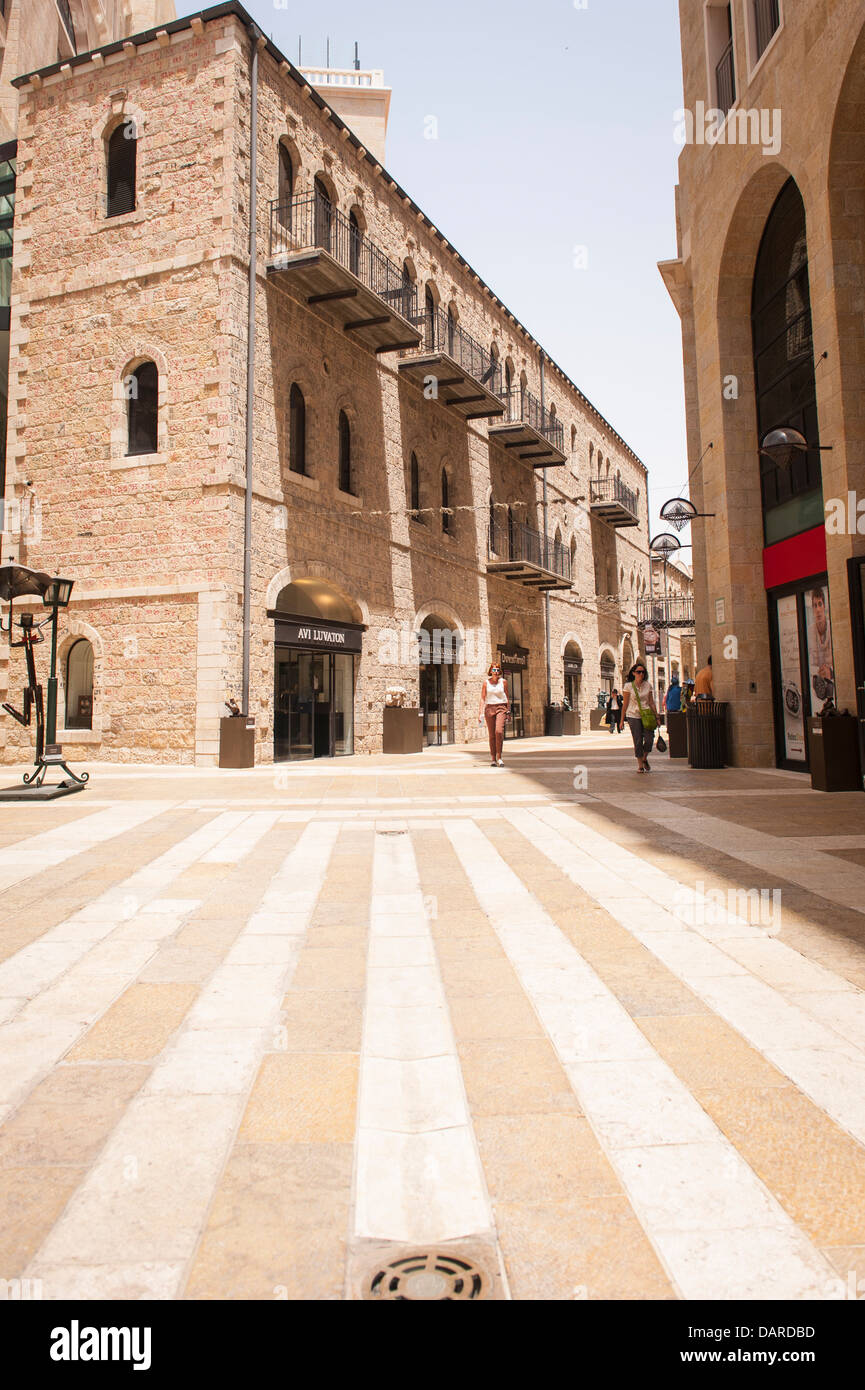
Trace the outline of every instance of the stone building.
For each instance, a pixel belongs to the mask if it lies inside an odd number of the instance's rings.
[[[741,765],[809,767],[805,719],[829,698],[853,711],[865,681],[863,610],[864,523],[857,512],[865,483],[865,157],[865,19],[860,0],[680,0],[685,103],[677,196],[678,258],[659,267],[682,318],[692,500],[710,518],[692,523],[700,664],[712,653],[716,694],[731,703],[733,755]],[[788,447],[760,452],[771,431],[796,430]]]
[[[652,555],[653,599],[643,610],[647,615],[652,612],[660,619],[658,629],[661,648],[654,663],[655,682],[659,703],[675,675],[681,683],[694,679],[697,670],[694,619],[693,581],[690,568],[679,558],[669,559],[666,563],[661,556]]]
[[[20,79],[7,502],[39,502],[40,537],[22,530],[10,552],[17,560],[76,580],[60,653],[62,741],[71,756],[214,763],[225,699],[233,696],[255,719],[259,761],[378,750],[389,687],[420,708],[428,743],[475,739],[480,676],[497,656],[511,675],[515,707],[512,736],[543,733],[547,698],[588,712],[638,651],[636,611],[624,597],[648,593],[646,470],[640,460],[337,114],[322,82],[314,87],[259,31],[239,4],[229,2]],[[0,719],[0,757],[22,756],[21,730]],[[8,659],[0,668],[0,697],[21,678]],[[250,207],[257,244],[250,276]]]

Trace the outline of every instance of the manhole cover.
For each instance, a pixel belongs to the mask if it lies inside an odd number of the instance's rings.
[[[370,1281],[365,1298],[395,1301],[434,1301],[477,1300],[486,1292],[486,1277],[478,1267],[454,1256],[435,1253],[424,1253],[412,1256],[400,1258],[378,1269]]]

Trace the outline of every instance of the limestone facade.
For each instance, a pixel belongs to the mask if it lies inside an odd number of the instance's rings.
[[[698,510],[715,516],[692,525],[699,660],[713,652],[716,695],[731,702],[733,756],[741,765],[770,766],[776,762],[777,679],[774,686],[770,650],[769,547],[764,539],[751,313],[755,270],[765,227],[781,191],[792,177],[804,203],[816,392],[824,503],[863,495],[865,480],[865,29],[861,0],[781,0],[778,27],[761,55],[755,43],[755,15],[774,15],[771,3],[736,0],[729,6],[737,97],[716,144],[699,138],[701,107],[717,106],[711,47],[729,8],[713,0],[679,0],[686,119],[697,119],[693,141],[682,148],[677,195],[678,258],[659,267],[682,318],[691,491]],[[821,536],[817,526],[810,535],[817,553],[825,542],[826,558],[812,563],[827,572],[831,607],[837,705],[855,711],[857,678],[847,564],[864,551],[865,538],[855,530]],[[809,561],[795,557],[799,537],[791,537],[781,573],[807,578]]]
[[[563,699],[565,652],[582,656],[580,703],[585,726],[601,685],[601,660],[612,660],[617,680],[640,644],[631,594],[649,594],[646,470],[639,459],[294,68],[255,29],[238,4],[228,4],[163,29],[153,38],[20,84],[7,498],[37,497],[42,534],[11,549],[21,562],[75,578],[63,642],[83,634],[93,644],[93,727],[58,731],[74,757],[214,763],[224,699],[241,698],[248,300],[251,48],[258,41],[257,237],[249,714],[256,718],[257,759],[273,758],[275,629],[270,616],[284,587],[301,579],[318,579],[345,602],[365,631],[356,673],[355,752],[379,750],[386,688],[400,683],[413,705],[419,700],[419,671],[410,640],[426,617],[463,634],[467,660],[454,670],[453,737],[475,738],[481,675],[501,644],[516,643],[530,653],[523,681],[527,734],[543,733],[546,692],[544,600],[540,592],[486,573],[489,502],[541,530],[542,478],[489,437],[486,420],[464,421],[399,374],[399,353],[375,354],[352,340],[326,306],[311,306],[269,268],[269,204],[279,189],[279,143],[290,151],[296,195],[311,191],[317,177],[342,214],[354,210],[366,235],[446,307],[563,422],[568,462],[548,472],[548,530],[572,559],[573,588],[550,596],[550,698]],[[137,137],[137,203],[128,214],[105,218],[105,140],[115,125],[132,121]],[[158,368],[159,434],[154,453],[127,455],[125,381],[142,361]],[[616,530],[592,514],[591,480],[619,476],[637,498],[638,526]],[[294,383],[306,401],[307,472],[289,468],[289,393]],[[352,490],[338,487],[338,419],[343,410],[352,426]],[[0,721],[0,757],[20,759],[27,737],[6,719]],[[7,660],[0,668],[0,699],[17,692],[22,667]],[[411,454],[419,460],[421,521],[409,514]],[[448,473],[451,531],[442,530],[441,469]]]

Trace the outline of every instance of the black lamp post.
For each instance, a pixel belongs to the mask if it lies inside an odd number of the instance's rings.
[[[60,608],[66,608],[69,603],[74,581],[53,577],[45,589],[42,597],[43,605],[51,610],[51,646],[50,669],[48,684],[46,718],[46,753],[53,753],[55,749],[59,752],[56,741],[57,696],[58,686],[56,670],[58,623],[58,613]]]
[[[73,581],[31,570],[21,565],[0,566],[0,599],[10,603],[8,625],[4,628],[0,620],[0,630],[9,635],[10,647],[24,648],[27,671],[27,682],[20,711],[7,702],[1,708],[24,727],[29,727],[35,711],[36,732],[35,770],[23,778],[24,785],[0,790],[0,800],[48,800],[82,790],[89,779],[87,772],[77,775],[65,764],[61,746],[56,743],[57,703],[57,641],[59,609],[68,607],[73,586]],[[43,692],[37,676],[34,647],[45,640],[40,629],[51,623],[51,657],[48,689],[47,710],[43,708]],[[17,621],[21,639],[14,640],[13,602],[16,598],[41,599],[44,607],[50,610],[49,616],[37,624],[33,612],[25,611]],[[68,778],[58,784],[44,784],[48,766],[60,767]]]

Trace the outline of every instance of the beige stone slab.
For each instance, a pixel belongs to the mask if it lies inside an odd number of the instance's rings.
[[[545,1038],[527,1039],[516,1041],[463,1041],[460,1047],[460,1062],[471,1113],[474,1117],[557,1114],[561,1113],[580,1114],[580,1107],[552,1046]]]
[[[535,1038],[544,1036],[544,1031],[524,993],[507,994],[503,993],[492,998],[457,996],[449,1000],[453,1030],[458,1042],[473,1040],[511,1040],[515,1038]]]
[[[37,1087],[11,1117],[0,1133],[0,1168],[29,1165],[85,1165],[94,1159],[128,1103],[148,1077],[148,1067],[138,1064],[99,1065],[60,1065]]]
[[[441,974],[449,999],[465,996],[488,999],[501,994],[513,994],[517,985],[516,975],[509,961],[490,958],[474,959],[468,956],[445,958],[440,960]]]
[[[183,1295],[188,1299],[337,1300],[343,1295],[353,1150],[350,1143],[240,1143],[233,1149],[218,1189]]]
[[[286,995],[283,1001],[279,1032],[285,1050],[291,1052],[326,1052],[351,1053],[360,1051],[363,1020],[363,992],[332,989],[308,989],[298,992],[293,990]]]
[[[198,993],[196,986],[188,982],[144,983],[132,985],[91,1029],[69,1054],[70,1061],[105,1060],[146,1061],[156,1056],[165,1046],[179,1026]]]
[[[209,977],[222,959],[222,953],[202,946],[178,946],[172,944],[161,949],[139,975],[140,983],[158,983],[181,982],[200,983]]]
[[[666,1300],[677,1297],[663,1268],[625,1197],[620,1195],[567,1196],[548,1206],[516,1201],[496,1201],[494,1205],[499,1240],[512,1298],[519,1300]]]
[[[355,991],[363,988],[366,972],[366,953],[362,948],[316,947],[307,945],[302,950],[292,982],[292,991],[329,989]]]
[[[241,1124],[240,1137],[243,1142],[351,1143],[355,1129],[359,1057],[347,1053],[315,1054],[290,1053],[286,1054],[268,1054],[263,1060]]]
[[[724,1020],[712,1014],[675,1017],[641,1017],[636,1021],[648,1040],[660,1055],[691,1090],[747,1085],[788,1086],[789,1080],[752,1047]]]
[[[620,1183],[604,1154],[587,1120],[572,1114],[535,1114],[503,1117],[474,1117],[474,1126],[490,1194],[494,1201],[527,1202],[540,1205],[554,1204],[578,1193],[587,1196],[613,1195],[621,1193]]]
[[[798,1225],[818,1245],[865,1245],[865,1150],[794,1087],[762,1086],[731,1086],[721,1090],[699,1089],[696,1098]]]
[[[154,1262],[137,1264],[75,1265],[38,1265],[38,1276],[42,1282],[43,1298],[55,1301],[82,1301],[107,1300],[124,1302],[150,1300],[169,1300],[175,1298],[184,1270],[183,1262],[159,1264]]]
[[[49,1167],[28,1165],[23,1167],[5,1167],[0,1170],[0,1268],[4,1279],[17,1278],[23,1273],[36,1250],[61,1213],[69,1198],[87,1172],[84,1166]]]

